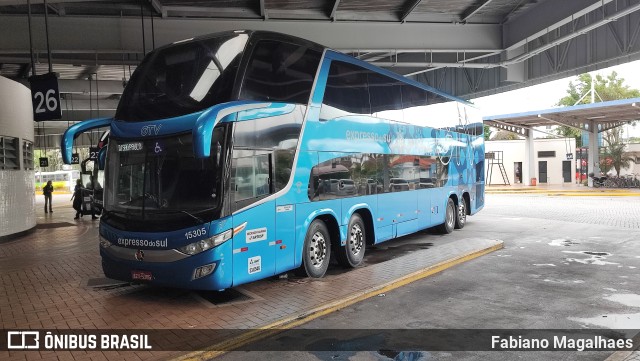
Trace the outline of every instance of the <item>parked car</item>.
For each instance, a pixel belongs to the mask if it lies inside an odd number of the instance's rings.
[[[355,183],[352,179],[331,179],[327,182],[329,182],[329,192],[338,196],[348,196],[357,194]]]
[[[400,178],[392,178],[390,179],[389,192],[409,191],[407,190],[411,189],[409,188],[409,184],[407,180]]]
[[[429,188],[433,188],[435,187],[436,179],[434,178],[420,178],[419,183],[419,189]]]

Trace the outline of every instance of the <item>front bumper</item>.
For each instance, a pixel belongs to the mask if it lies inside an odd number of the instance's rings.
[[[105,276],[114,279],[130,282],[141,282],[159,286],[205,290],[218,290],[232,287],[232,242],[226,242],[214,248],[192,256],[185,255],[175,250],[141,250],[145,253],[142,261],[137,260],[135,255],[139,250],[135,248],[127,248],[114,245],[106,248],[101,247],[100,252],[102,259],[102,265]],[[193,279],[196,268],[215,262],[215,269],[211,274],[197,279]],[[150,272],[152,276],[152,281],[138,281],[132,279],[132,271],[143,271]]]

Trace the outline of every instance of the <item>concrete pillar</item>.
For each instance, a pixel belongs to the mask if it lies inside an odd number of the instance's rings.
[[[535,168],[535,157],[534,140],[533,136],[532,131],[528,130],[525,136],[525,161],[522,167],[523,177],[523,184],[531,187],[531,178],[536,177]]]
[[[4,137],[5,144],[11,143],[16,148],[12,152],[4,154],[5,158],[1,161],[6,168],[0,167],[0,239],[24,232],[36,226],[35,195],[35,182],[33,164],[24,159],[25,143],[29,144],[33,151],[34,132],[33,113],[31,102],[31,94],[28,88],[16,82],[0,76],[0,136]],[[6,163],[7,159],[11,159],[11,164]]]
[[[592,173],[597,177],[600,177],[599,156],[598,131],[597,124],[591,123],[589,127],[589,137],[588,160],[588,168],[587,173],[588,175]],[[593,188],[593,181],[589,176],[588,181],[588,186]]]

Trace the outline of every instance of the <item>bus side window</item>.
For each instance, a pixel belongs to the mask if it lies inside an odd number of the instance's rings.
[[[355,65],[345,63],[338,61],[332,61],[329,72],[322,106],[320,116],[321,121],[331,120],[339,117],[357,114],[364,115],[368,115],[372,112],[367,87],[367,75],[368,71]]]
[[[272,154],[262,151],[247,150],[235,149],[232,162],[232,189],[234,192],[234,201],[236,204],[236,210],[252,203],[257,199],[273,193],[271,178],[272,168]]]
[[[254,49],[249,62],[240,98],[254,100],[272,100],[292,103],[307,104],[313,83],[315,74],[320,60],[321,54],[314,50],[301,46],[280,41],[262,40],[257,43]]]

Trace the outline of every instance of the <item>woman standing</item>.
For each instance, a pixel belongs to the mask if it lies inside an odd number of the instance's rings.
[[[45,202],[44,209],[45,213],[51,212],[52,214],[52,194],[53,190],[52,181],[48,181],[46,185],[43,188],[43,194],[45,198]],[[47,209],[48,206],[48,211]]]
[[[74,219],[77,219],[82,216],[81,207],[82,209],[82,183],[81,179],[77,179],[76,185],[75,186],[73,195],[71,199],[73,202],[73,207],[76,211],[76,215],[75,215]]]

